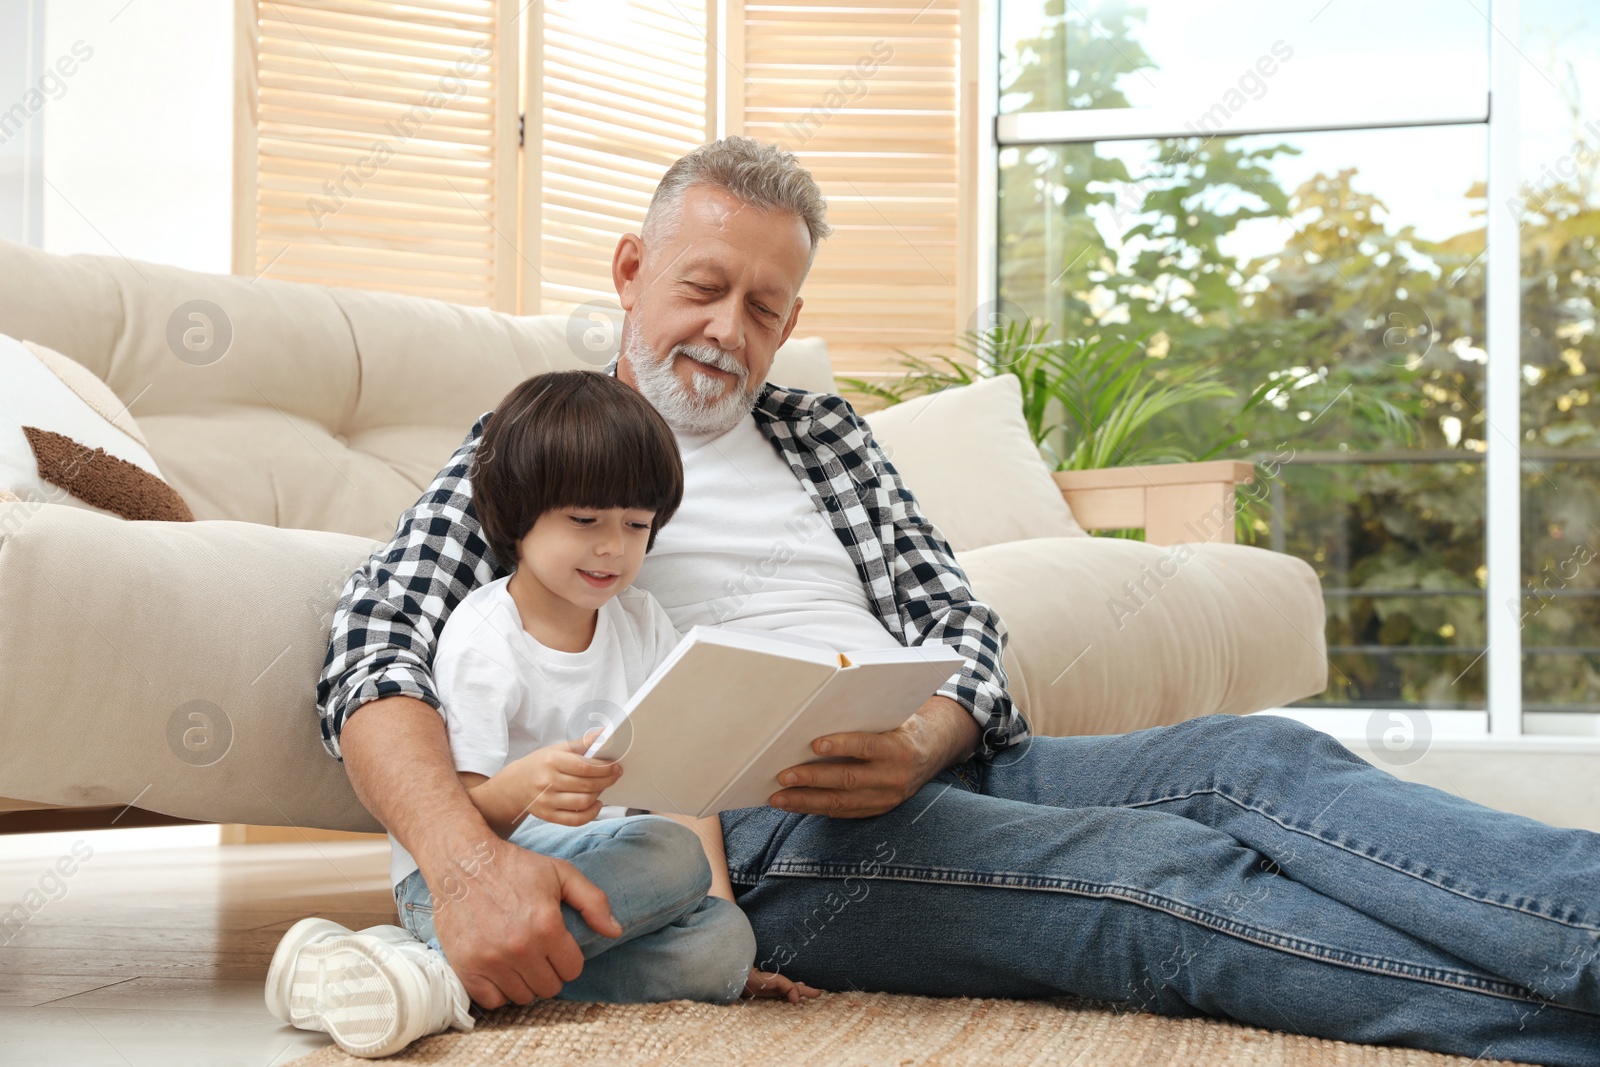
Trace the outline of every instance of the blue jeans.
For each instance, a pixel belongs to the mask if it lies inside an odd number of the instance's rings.
[[[991,760],[957,764],[885,816],[848,821],[755,807],[722,814],[734,892],[757,933],[757,965],[824,989],[858,989],[942,996],[1033,997],[1075,994],[1169,1015],[1211,1015],[1305,1035],[1561,1065],[1600,1065],[1600,834],[1557,829],[1394,778],[1359,759],[1328,736],[1281,717],[1208,716],[1165,728],[1109,737],[1039,738]]]
[[[624,931],[615,939],[597,934],[570,905],[561,905],[566,927],[579,945],[585,960],[581,976],[563,985],[558,999],[628,1003],[685,999],[729,1003],[739,998],[755,955],[755,940],[747,919],[733,903],[707,895],[712,877],[698,835],[683,825],[658,816],[597,820],[573,829],[527,817],[510,836],[512,843],[544,855],[566,860],[607,893],[612,912]],[[395,889],[397,909],[404,927],[432,948],[442,952],[434,931],[432,898],[420,871],[413,873]],[[470,878],[461,891],[472,892]]]

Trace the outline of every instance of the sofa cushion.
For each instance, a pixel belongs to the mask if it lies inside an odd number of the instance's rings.
[[[1290,556],[1241,545],[1207,543],[1164,547],[1123,539],[1084,537],[1027,540],[965,552],[959,557],[976,595],[995,609],[1009,630],[1005,660],[1009,689],[1038,735],[1112,734],[1173,723],[1207,713],[1246,713],[1279,706],[1323,691],[1327,677],[1324,610],[1319,580],[1309,564]]]
[[[6,694],[0,721],[0,796],[67,806],[126,805],[199,820],[373,831],[381,827],[356,799],[343,767],[320,746],[314,686],[325,655],[333,611],[350,572],[367,561],[377,542],[347,535],[226,521],[133,523],[44,502],[0,503],[0,597],[9,609],[0,616],[0,693]]]
[[[1022,410],[1020,385],[1014,375],[1005,374],[906,401],[866,416],[873,434],[929,519],[957,552],[1023,539],[1087,535],[1077,524],[1030,435]]]

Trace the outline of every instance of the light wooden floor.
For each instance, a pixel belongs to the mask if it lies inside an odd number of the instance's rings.
[[[0,926],[0,1063],[45,1067],[189,1067],[276,1067],[331,1043],[325,1035],[284,1027],[265,1010],[263,982],[277,940],[294,921],[309,915],[325,916],[352,928],[397,922],[388,881],[389,845],[378,840],[175,848],[138,852],[97,851],[59,885],[48,880],[56,855],[0,858],[0,918],[27,899],[37,907],[18,933]]]

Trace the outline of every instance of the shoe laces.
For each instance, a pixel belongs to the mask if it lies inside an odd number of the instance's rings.
[[[470,1000],[463,985],[443,955],[422,942],[418,941],[410,944],[395,944],[394,948],[411,956],[420,964],[430,989],[429,1004],[430,1013],[428,1033],[438,1033],[449,1027],[465,1030],[473,1030],[474,1020],[470,1013]]]

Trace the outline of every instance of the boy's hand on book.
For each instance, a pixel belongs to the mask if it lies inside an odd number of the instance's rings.
[[[744,997],[760,998],[786,999],[791,1003],[799,1003],[802,998],[814,998],[820,995],[821,991],[790,979],[778,972],[764,972],[751,967],[744,991]]]
[[[599,795],[618,781],[624,771],[621,763],[586,758],[583,754],[588,748],[591,738],[561,742],[538,749],[508,765],[500,774],[508,775],[507,788],[517,796],[527,798],[525,811],[542,821],[571,826],[583,825],[595,818],[602,807]]]

